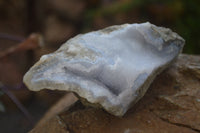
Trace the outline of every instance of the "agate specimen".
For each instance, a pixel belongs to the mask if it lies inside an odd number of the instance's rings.
[[[85,103],[102,107],[110,113],[116,116],[123,116],[130,106],[134,105],[145,93],[153,80],[157,75],[174,61],[183,48],[184,40],[177,34],[171,31],[170,29],[156,26],[147,22],[148,23],[136,24],[127,24],[116,26],[112,26],[101,30],[79,35],[69,40],[65,43],[55,52],[47,55],[42,56],[40,60],[24,75],[24,82],[30,90],[37,91],[42,89],[61,90],[71,91],[77,94],[80,99],[84,99]]]

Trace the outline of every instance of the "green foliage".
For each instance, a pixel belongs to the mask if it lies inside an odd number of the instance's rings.
[[[2,102],[0,100],[0,112],[5,112],[5,108]]]
[[[180,32],[180,33],[186,41],[186,46],[185,44],[184,52],[191,54],[200,54],[200,36],[199,38],[200,32],[200,1],[198,0],[189,1],[187,0],[182,0],[183,6],[183,11],[182,15],[178,17],[176,24],[177,28]]]
[[[97,8],[88,9],[85,14],[85,21],[86,23],[84,28],[86,29],[90,27],[94,19],[98,17],[104,17],[104,19],[106,15],[111,21],[118,14],[128,14],[129,12],[133,12],[133,14],[136,9],[138,14],[140,15],[136,15],[140,18],[135,18],[135,20],[137,20],[141,22],[148,21],[149,21],[156,24],[161,25],[172,28],[173,30],[179,34],[186,40],[186,44],[184,48],[184,53],[195,54],[200,54],[200,36],[199,38],[200,32],[200,0],[195,0],[191,1],[185,0],[162,0],[164,1],[156,0],[125,0],[123,1],[114,1],[113,3],[106,6],[101,6]],[[149,11],[149,7],[153,8],[154,12],[153,16]],[[154,7],[154,5],[159,8],[159,9],[154,8]],[[133,16],[129,16],[130,19]]]

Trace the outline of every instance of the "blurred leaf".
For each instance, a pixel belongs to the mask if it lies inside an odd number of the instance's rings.
[[[0,96],[2,96],[4,94],[1,90],[0,92]]]
[[[0,112],[5,112],[5,108],[2,102],[0,100]]]

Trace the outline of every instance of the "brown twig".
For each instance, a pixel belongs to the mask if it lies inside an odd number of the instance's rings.
[[[22,42],[25,38],[17,36],[4,33],[1,33],[0,31],[0,39],[6,39],[19,42]]]
[[[39,34],[31,34],[29,37],[22,42],[20,43],[16,46],[10,48],[5,51],[1,52],[0,55],[0,59],[4,59],[2,58],[6,57],[11,54],[18,52],[30,50],[35,49],[43,45],[43,40],[41,35]]]
[[[36,126],[39,126],[43,124],[50,119],[56,115],[60,113],[65,110],[69,109],[71,105],[73,105],[77,100],[78,102],[78,98],[71,92],[69,93],[68,93],[61,98],[55,105],[51,107],[48,111],[43,117],[37,124]]]

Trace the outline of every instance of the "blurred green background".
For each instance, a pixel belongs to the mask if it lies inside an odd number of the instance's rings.
[[[47,43],[46,44],[50,47],[58,48],[60,45],[62,43],[68,39],[80,33],[88,32],[88,31],[100,29],[111,25],[127,23],[139,23],[148,21],[159,26],[168,27],[182,36],[186,40],[186,44],[184,48],[184,53],[195,54],[200,54],[200,36],[199,38],[200,30],[200,0],[194,0],[191,1],[187,0],[145,0],[42,0],[44,1],[36,0],[0,0],[0,26],[1,32],[5,33],[18,35],[25,36],[33,32],[39,32],[43,34]]]
[[[184,48],[184,53],[193,54],[200,54],[200,36],[199,38],[200,32],[200,0],[187,1],[189,0],[161,0],[163,1],[157,0],[120,0],[118,1],[114,1],[110,3],[110,5],[104,7],[100,6],[98,8],[94,8],[87,11],[86,16],[86,23],[93,21],[99,17],[101,17],[114,24],[125,23],[145,22],[148,21],[154,24],[161,26],[169,27],[170,28],[182,36],[186,40],[186,44]],[[91,25],[86,25],[89,27]]]

